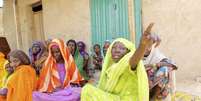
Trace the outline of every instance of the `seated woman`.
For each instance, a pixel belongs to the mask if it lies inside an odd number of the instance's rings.
[[[83,70],[87,73],[88,73],[89,61],[89,54],[87,53],[85,47],[86,49],[86,46],[84,42],[80,41],[77,43],[79,51],[82,56],[84,60],[83,66]],[[89,76],[89,75],[88,74],[88,76]]]
[[[155,101],[160,99],[160,100],[171,99],[170,93],[171,94],[172,92],[174,87],[173,82],[173,78],[172,71],[177,69],[177,66],[169,59],[162,53],[161,53],[159,49],[153,46],[152,46],[148,48],[147,49],[145,53],[143,61],[146,68],[146,69],[148,76],[149,80],[150,94],[151,99]]]
[[[95,44],[93,48],[94,52],[92,55],[93,59],[93,64],[95,69],[97,69],[101,70],[102,68],[103,57],[101,51],[100,45],[99,44]]]
[[[135,47],[133,43],[125,39],[121,38],[116,39],[110,46],[104,60],[103,67],[98,87],[95,87],[88,84],[87,85],[83,87],[81,95],[81,101],[149,101],[149,95],[148,80],[146,72],[143,64],[142,61],[140,61],[143,57],[146,47],[153,44],[155,40],[154,35],[150,34],[151,29],[153,25],[152,23],[147,29],[143,35],[141,41],[139,48],[135,51]]]
[[[78,68],[77,68],[72,56],[71,56],[69,51],[68,50],[65,46],[63,41],[58,39],[53,39],[50,45],[49,46],[49,55],[46,61],[45,62],[44,67],[42,68],[40,76],[38,81],[37,90],[39,91],[34,92],[33,95],[33,101],[78,101],[80,100],[80,96],[81,88],[77,87],[71,87],[71,85],[79,85],[79,82],[83,79],[80,74]]]
[[[11,51],[8,56],[10,66],[14,69],[14,73],[10,76],[8,80],[7,79],[6,90],[5,90],[3,95],[1,92],[0,101],[32,101],[32,92],[35,90],[36,86],[36,74],[34,68],[30,66],[30,62],[29,58],[23,51],[19,50],[13,50],[15,51]]]
[[[70,51],[71,55],[72,55],[79,70],[79,71],[86,81],[89,79],[87,74],[86,73],[84,66],[84,59],[80,53],[76,43],[76,41],[71,39],[72,40],[69,40],[66,44],[68,48]]]
[[[32,65],[35,69],[38,76],[39,76],[40,72],[41,69],[43,64],[47,58],[48,53],[47,50],[48,49],[45,49],[44,43],[39,41],[37,41],[33,43],[32,46],[29,50],[29,54],[31,61]]]
[[[91,66],[89,69],[92,71],[93,71],[92,77],[90,78],[94,81],[95,85],[98,81],[100,76],[100,73],[102,69],[103,57],[101,53],[101,49],[99,44],[95,44],[93,47],[93,51],[94,51],[91,57],[91,61],[92,59],[91,63],[92,61]]]

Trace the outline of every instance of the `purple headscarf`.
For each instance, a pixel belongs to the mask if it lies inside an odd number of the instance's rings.
[[[88,54],[85,50],[86,46],[84,43],[85,42],[80,41],[78,43],[77,41],[77,46],[78,44],[80,54],[84,57],[84,55],[87,55],[85,54],[89,55]]]
[[[36,60],[40,59],[42,55],[43,55],[46,50],[43,42],[39,41],[34,41],[36,42],[33,42],[32,46],[29,50],[29,54],[31,62],[34,62],[34,56],[32,50],[32,49],[34,45],[38,45],[40,47],[40,51],[35,57]]]

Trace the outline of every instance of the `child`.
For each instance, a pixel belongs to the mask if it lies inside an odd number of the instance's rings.
[[[101,53],[100,45],[99,44],[95,44],[93,48],[94,49],[93,60],[94,68],[97,69],[101,70],[102,66],[103,57]]]
[[[101,49],[99,44],[95,44],[93,47],[94,52],[91,57],[92,63],[90,64],[92,64],[90,68],[89,69],[89,75],[90,75],[92,80],[93,80],[95,84],[98,82],[100,76],[101,68],[102,70],[102,65],[103,57],[101,53]]]

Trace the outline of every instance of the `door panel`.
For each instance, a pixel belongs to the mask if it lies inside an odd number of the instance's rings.
[[[98,43],[102,45],[105,40],[112,40],[116,38],[121,37],[125,38],[130,39],[129,27],[128,22],[128,1],[126,0],[92,0],[90,1],[91,13],[91,19],[92,37],[92,44]]]

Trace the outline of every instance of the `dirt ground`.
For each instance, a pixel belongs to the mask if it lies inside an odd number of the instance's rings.
[[[194,95],[201,97],[201,77],[199,77],[195,78],[195,79],[190,81],[189,79],[188,81],[186,80],[187,81],[184,80],[180,82],[177,82],[176,87],[176,91],[180,91],[188,93]]]

